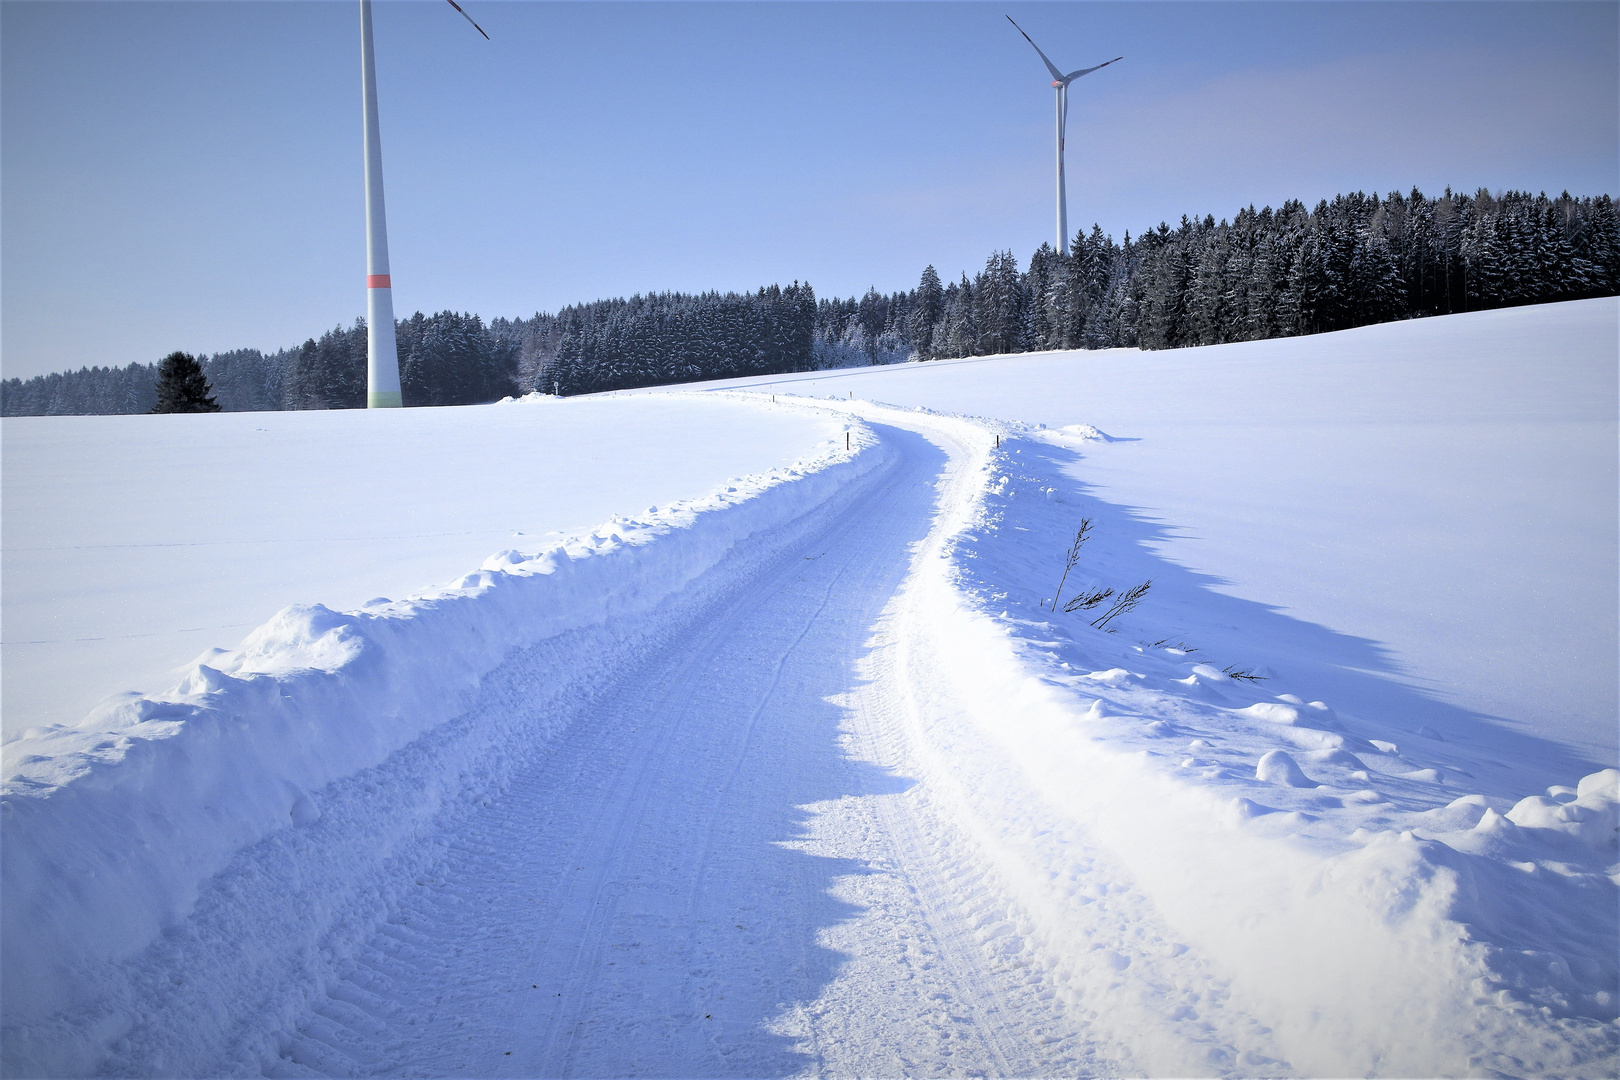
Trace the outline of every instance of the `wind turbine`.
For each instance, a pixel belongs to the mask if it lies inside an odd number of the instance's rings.
[[[1052,85],[1056,92],[1056,153],[1057,175],[1057,231],[1060,251],[1065,255],[1069,254],[1066,204],[1066,188],[1064,158],[1067,98],[1067,88],[1072,81],[1109,65],[1123,58],[1118,57],[1098,65],[1064,74],[1052,63],[1033,41],[1009,15],[1008,19],[1037,53],[1053,77]]]
[[[367,327],[368,333],[367,408],[398,408],[402,403],[387,247],[372,26],[371,0],[360,0],[367,230]],[[454,0],[447,1],[488,40],[488,36]]]

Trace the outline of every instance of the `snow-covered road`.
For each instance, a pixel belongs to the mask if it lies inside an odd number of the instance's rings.
[[[170,694],[114,700],[76,727],[39,728],[8,744],[5,826],[5,1075],[321,1076],[1216,1075],[1612,1075],[1615,1058],[1615,769],[1588,774],[1543,753],[1557,783],[1538,796],[1487,747],[1444,741],[1396,698],[1345,710],[1313,698],[1325,670],[1283,647],[1304,631],[1241,608],[1141,545],[1128,515],[1065,478],[1081,450],[1106,436],[873,405],[754,397],[747,408],[807,414],[844,431],[797,462],[528,553],[505,551],[445,588],[345,612],[289,607],[232,652],[209,653]],[[1065,593],[1156,580],[1151,605],[1105,628],[1051,604],[1054,570],[1081,519],[1097,529]],[[1256,680],[1236,665],[1277,662]]]
[[[975,928],[977,910],[963,888],[961,863],[916,816],[927,795],[883,749],[892,745],[896,711],[895,596],[930,522],[943,453],[918,434],[886,427],[879,436],[899,452],[884,482],[738,588],[695,613],[690,625],[626,669],[572,721],[566,734],[483,806],[457,807],[419,841],[445,846],[333,988],[294,1024],[284,1051],[290,1062],[327,1075],[618,1076],[761,1076],[816,1072],[894,1075],[1110,1071],[1029,974]]]

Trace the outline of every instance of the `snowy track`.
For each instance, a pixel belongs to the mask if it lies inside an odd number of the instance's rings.
[[[772,479],[738,482],[668,525],[616,520],[565,551],[494,556],[455,590],[375,612],[294,611],[264,632],[338,664],[270,674],[234,658],[189,677],[145,752],[225,745],[246,729],[232,703],[268,702],[255,730],[332,739],[375,712],[379,732],[416,722],[415,738],[317,785],[260,784],[275,823],[202,878],[194,901],[139,951],[47,964],[68,1004],[23,1010],[7,989],[6,1074],[358,1076],[1447,1075],[1471,1071],[1608,1076],[1615,1058],[1613,928],[1590,917],[1613,906],[1614,771],[1520,802],[1449,789],[1435,764],[1475,781],[1452,760],[1397,749],[1387,726],[1231,680],[1176,650],[1132,643],[1152,622],[1114,636],[1051,613],[1045,572],[1082,511],[1102,525],[1088,572],[1166,580],[1156,618],[1183,617],[1201,642],[1220,644],[1221,613],[1199,624],[1200,584],[1178,593],[1107,505],[1053,487],[1063,448],[965,420],[854,402],[854,450]],[[15,805],[71,837],[75,804],[17,789]],[[1523,895],[1529,910],[1569,910],[1568,926],[1522,930],[1495,897]],[[63,883],[79,883],[8,804],[8,826]],[[176,834],[248,799],[209,791],[195,823],[150,818]],[[1262,776],[1284,747],[1322,781]]]
[[[441,823],[446,850],[286,1042],[288,1074],[683,1076],[776,1075],[804,1072],[1009,1075],[1099,1068],[1073,1026],[972,922],[960,875],[912,819],[915,781],[870,760],[894,713],[893,632],[883,618],[929,525],[943,454],[918,434],[889,428],[881,436],[902,453],[886,482],[744,588],[698,613],[690,632],[646,658],[573,721],[567,734],[488,806]]]

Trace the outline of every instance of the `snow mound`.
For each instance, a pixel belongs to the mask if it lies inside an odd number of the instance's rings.
[[[1489,761],[1433,730],[1414,731],[1391,693],[1385,714],[1351,715],[1316,699],[1309,681],[1262,663],[1276,643],[1321,633],[1275,611],[1212,590],[1211,582],[1154,554],[1140,519],[1089,494],[1075,476],[1076,443],[1041,430],[1022,437],[954,436],[972,447],[979,489],[949,527],[927,584],[916,586],[927,645],[949,682],[938,698],[955,704],[996,762],[940,755],[941,781],[963,788],[1017,774],[1040,809],[1003,822],[961,803],[987,850],[1018,851],[1032,834],[1074,832],[1106,846],[1181,939],[1228,982],[1231,1003],[1267,1026],[1236,1041],[1269,1047],[1273,1071],[1310,1075],[1613,1074],[1616,1068],[1620,941],[1617,910],[1616,769],[1602,769],[1536,796],[1475,784]],[[1084,867],[1033,865],[1013,870],[1025,919],[1056,954],[1058,984],[1100,989],[1091,939],[1076,920],[1090,888]],[[1081,517],[1094,526],[1059,600],[1107,584],[1118,591],[1151,579],[1143,604],[1100,627],[1092,622],[1106,607],[1066,614],[1051,596]],[[1184,1052],[1212,1036],[1182,1026],[1158,1059],[1137,1062],[1148,1073],[1245,1070]],[[968,738],[945,717],[923,724],[919,738],[951,746]],[[1142,1046],[1139,1021],[1119,1041]],[[1096,1027],[1123,1023],[1108,1008]],[[1062,500],[1023,497],[1053,488]]]
[[[1054,433],[1085,441],[1113,442],[1118,441],[1090,424],[1074,424],[1061,426]]]
[[[1316,784],[1307,778],[1295,760],[1284,750],[1271,750],[1262,756],[1256,768],[1256,777],[1264,782],[1298,788],[1315,788]]]

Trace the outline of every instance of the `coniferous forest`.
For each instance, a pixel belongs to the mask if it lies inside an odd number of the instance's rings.
[[[1345,194],[1310,209],[1293,200],[1276,209],[1242,209],[1231,220],[1184,219],[1117,242],[1098,227],[1077,234],[1066,257],[1044,244],[1022,270],[1011,251],[994,252],[975,276],[943,283],[931,265],[911,291],[817,300],[809,284],[773,285],[751,293],[658,294],[572,305],[554,314],[483,322],[479,316],[445,311],[396,323],[405,405],[471,404],[535,391],[567,395],[666,383],[1033,350],[1126,347],[1161,349],[1317,333],[1398,319],[1620,294],[1620,220],[1612,199],[1503,193],[1426,197],[1415,189],[1409,194]],[[357,408],[365,406],[366,326],[358,321],[274,354],[246,348],[201,358],[203,372],[220,407],[227,411]],[[155,362],[0,381],[0,414],[9,415],[148,413],[157,401]]]

